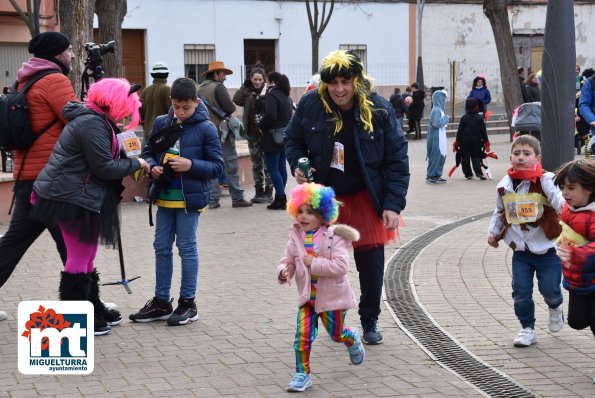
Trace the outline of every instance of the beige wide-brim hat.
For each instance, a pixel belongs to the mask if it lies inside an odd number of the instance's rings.
[[[209,73],[213,72],[222,71],[227,75],[229,75],[233,74],[233,71],[229,69],[225,68],[224,62],[220,61],[216,61],[209,63],[209,65],[208,70],[202,73],[203,76],[205,76]]]

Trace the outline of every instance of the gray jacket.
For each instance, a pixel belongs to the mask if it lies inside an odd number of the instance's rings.
[[[99,213],[102,205],[109,181],[117,180],[133,173],[140,168],[140,162],[136,159],[113,159],[112,152],[114,143],[112,137],[112,128],[118,133],[117,127],[110,123],[105,116],[86,108],[82,103],[71,102],[66,105],[63,112],[65,117],[69,121],[56,144],[48,162],[35,181],[33,188],[37,195],[46,199],[73,204],[94,212]]]

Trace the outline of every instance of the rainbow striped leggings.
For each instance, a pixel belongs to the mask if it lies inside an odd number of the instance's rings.
[[[337,310],[325,312],[318,314],[314,311],[314,302],[311,300],[299,308],[297,316],[297,324],[294,348],[296,356],[296,372],[306,373],[310,374],[310,363],[309,359],[311,350],[312,343],[315,339],[318,333],[318,319],[320,319],[333,341],[343,343],[347,346],[352,346],[354,343],[354,334],[351,329],[344,327],[344,321],[347,310]]]

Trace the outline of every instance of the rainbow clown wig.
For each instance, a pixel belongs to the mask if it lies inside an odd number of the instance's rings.
[[[141,103],[136,92],[140,87],[139,85],[131,85],[126,79],[120,78],[105,78],[96,82],[90,86],[85,103],[86,107],[95,111],[108,114],[117,122],[127,117],[132,118],[126,127],[129,130],[134,130],[138,125],[140,121],[140,115],[139,110]]]
[[[335,194],[333,189],[316,183],[303,183],[293,188],[290,192],[287,204],[287,212],[295,219],[298,213],[298,209],[304,204],[308,204],[321,215],[326,224],[332,224],[337,220],[339,213],[339,207],[340,203],[335,198]]]
[[[337,133],[342,129],[343,123],[340,112],[332,100],[328,92],[328,83],[332,82],[337,76],[353,80],[354,88],[354,102],[360,107],[361,118],[366,132],[373,132],[373,126],[372,122],[373,102],[368,98],[373,90],[373,86],[371,78],[365,75],[364,67],[357,55],[347,50],[337,50],[330,53],[323,59],[320,72],[321,81],[318,88],[318,93],[324,105],[325,110],[328,114],[332,114],[334,119],[336,120],[335,133]]]

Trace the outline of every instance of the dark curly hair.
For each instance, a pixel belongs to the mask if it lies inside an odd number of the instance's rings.
[[[477,82],[480,80],[484,81],[483,82],[483,87],[487,88],[487,86],[486,81],[484,77],[476,76],[473,81],[473,88],[475,88],[477,86]]]

